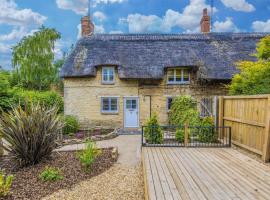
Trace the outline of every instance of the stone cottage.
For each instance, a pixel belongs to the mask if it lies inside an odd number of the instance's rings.
[[[202,98],[228,94],[225,85],[229,83],[233,75],[238,72],[235,66],[235,62],[243,60],[255,60],[252,55],[255,51],[257,42],[266,35],[257,33],[210,33],[210,18],[207,14],[207,10],[204,10],[200,25],[202,33],[194,34],[93,34],[94,26],[88,16],[82,18],[82,36],[67,59],[61,71],[61,75],[64,79],[64,88],[65,114],[77,116],[82,126],[101,126],[109,128],[121,127],[126,128],[139,128],[153,113],[157,113],[161,124],[168,125],[168,113],[173,98],[180,95],[191,95],[201,103]]]

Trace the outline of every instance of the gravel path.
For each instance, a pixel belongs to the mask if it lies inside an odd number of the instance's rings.
[[[142,172],[141,165],[134,167],[127,167],[120,164],[116,164],[111,168],[104,173],[90,179],[82,182],[70,190],[61,190],[43,199],[44,200],[52,200],[59,199],[72,200],[76,199],[83,200],[144,200],[143,181],[143,177]]]
[[[122,135],[110,140],[98,141],[96,142],[97,146],[101,148],[116,147],[118,148],[119,157],[117,162],[126,166],[137,166],[141,161],[141,135]],[[77,144],[73,145],[68,145],[61,148],[56,151],[69,151],[80,150],[84,148],[86,146],[83,144]]]
[[[78,184],[71,189],[67,190],[61,190],[43,199],[46,200],[61,200],[59,199],[71,200],[75,199],[82,200],[144,200],[144,190],[142,169],[141,162],[141,135],[121,135],[116,138],[109,140],[97,142],[97,147],[117,147],[119,154],[119,159],[115,165],[105,172],[97,176],[85,181],[83,181]],[[79,150],[84,148],[84,144],[80,145],[71,145],[65,146],[57,151]]]

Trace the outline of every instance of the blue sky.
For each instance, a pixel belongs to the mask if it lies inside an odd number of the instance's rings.
[[[91,13],[95,26],[95,33],[194,33],[199,32],[199,23],[202,13],[202,9],[206,7],[209,8],[210,0],[91,0]],[[56,58],[60,58],[63,52],[68,50],[72,44],[75,44],[79,36],[80,28],[79,29],[80,18],[87,13],[88,0],[0,0],[0,65],[7,69],[11,69],[11,61],[12,47],[25,36],[31,34],[37,30],[42,24],[48,27],[56,28],[62,34],[62,38],[56,43],[55,54]],[[214,0],[213,31],[216,32],[270,32],[270,0]]]

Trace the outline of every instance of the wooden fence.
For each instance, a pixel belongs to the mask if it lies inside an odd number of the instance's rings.
[[[262,156],[263,161],[269,161],[270,155],[270,149],[269,145],[270,141],[270,135],[269,131],[270,121],[270,95],[256,95],[252,96],[230,96],[220,97],[219,102],[219,126],[230,126],[232,131],[232,143]]]

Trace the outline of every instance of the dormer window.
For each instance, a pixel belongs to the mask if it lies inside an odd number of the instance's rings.
[[[173,69],[168,69],[167,72],[167,83],[170,84],[189,84],[190,82],[190,73],[188,69],[184,68],[171,68]]]
[[[102,70],[102,83],[105,84],[113,84],[115,80],[115,71],[114,67],[103,67]]]

